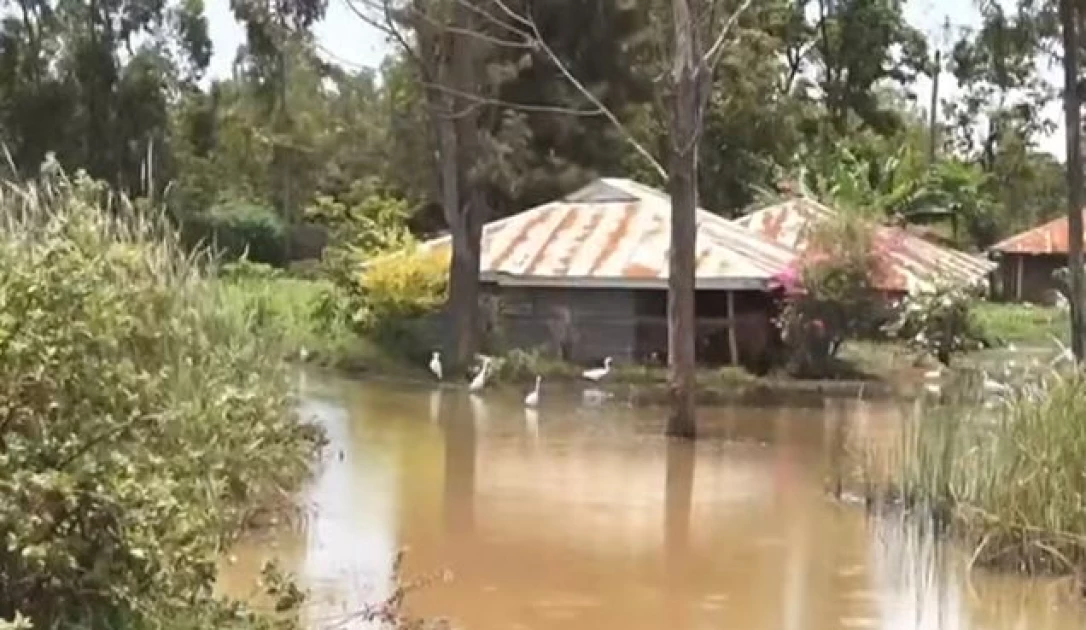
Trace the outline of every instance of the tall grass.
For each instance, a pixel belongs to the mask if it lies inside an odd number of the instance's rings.
[[[1022,386],[1004,400],[982,403],[975,399],[921,414],[906,430],[896,464],[883,485],[912,507],[934,516],[974,547],[976,561],[1030,571],[1079,571],[1086,566],[1086,376],[1076,372],[1065,374],[1050,373],[1032,383]]]
[[[55,169],[39,182],[0,184],[0,541],[0,620],[22,614],[37,627],[235,627],[249,623],[238,608],[212,599],[215,558],[262,508],[287,498],[308,473],[320,433],[295,417],[280,345],[264,337],[264,325],[253,309],[241,309],[211,287],[214,261],[203,252],[187,252],[161,214],[134,206],[83,176],[69,179]]]

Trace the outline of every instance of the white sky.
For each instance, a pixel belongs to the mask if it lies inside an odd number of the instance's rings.
[[[380,63],[387,46],[381,34],[361,21],[347,6],[344,0],[329,0],[328,16],[316,28],[318,43],[325,57],[349,68],[374,67]],[[975,7],[975,0],[907,0],[906,15],[910,22],[927,33],[947,51],[957,32],[949,39],[942,37],[944,20],[949,19],[954,29],[979,26],[979,15]],[[244,42],[244,28],[235,21],[229,6],[231,0],[206,0],[206,8],[214,50],[210,71],[212,77],[228,77],[237,48]],[[1062,159],[1064,155],[1061,106],[1057,101],[1046,110],[1046,114],[1059,124],[1055,134],[1041,140],[1041,148]],[[920,79],[915,87],[920,105],[926,109],[930,99],[931,81],[925,77]],[[944,73],[940,80],[941,97],[952,98],[958,89],[952,75]],[[1059,68],[1052,68],[1047,71],[1050,80],[1059,85],[1062,80]],[[1014,0],[1000,0],[1008,9]]]

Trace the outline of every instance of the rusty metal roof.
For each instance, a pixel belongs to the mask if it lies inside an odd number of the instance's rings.
[[[877,280],[878,288],[885,291],[906,292],[911,293],[930,290],[940,283],[963,285],[982,282],[995,266],[986,259],[929,242],[901,228],[889,226],[877,226],[875,236],[879,250],[885,252]],[[834,216],[834,211],[808,198],[798,198],[761,209],[736,220],[737,223],[778,243],[802,253],[807,250],[810,227],[814,222]]]
[[[648,288],[666,288],[669,267],[670,199],[661,192],[625,179],[603,178],[564,198],[488,224],[483,231],[481,279],[507,285]],[[698,233],[696,248],[696,287],[710,289],[763,289],[795,260],[794,252],[700,208],[697,213]],[[424,243],[423,248],[449,247],[451,238],[447,236]]]
[[[989,251],[1013,254],[1036,255],[1067,255],[1069,251],[1069,228],[1067,216],[1062,216],[1049,222],[1008,238],[992,246]]]

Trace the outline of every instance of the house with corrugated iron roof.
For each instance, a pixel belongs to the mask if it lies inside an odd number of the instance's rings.
[[[1057,286],[1052,274],[1059,269],[1067,266],[1069,251],[1069,224],[1067,216],[1062,216],[1049,222],[1012,236],[990,247],[989,254],[999,264],[995,274],[994,293],[997,298],[1010,301],[1025,301],[1048,304],[1055,303]]]
[[[879,253],[875,282],[878,289],[891,296],[900,296],[928,291],[939,285],[967,286],[985,282],[995,266],[991,261],[955,249],[930,242],[901,227],[878,225],[874,227],[874,246]],[[820,222],[835,216],[835,211],[810,198],[799,197],[760,209],[736,220],[736,223],[800,254],[808,250],[812,229]]]
[[[669,272],[670,200],[665,193],[626,179],[606,178],[594,182],[564,198],[488,224],[483,231],[480,280],[495,304],[495,334],[505,347],[542,348],[573,361],[590,362],[610,356],[618,360],[648,361],[667,357],[667,288]],[[777,335],[771,319],[775,306],[770,290],[795,259],[794,252],[700,208],[697,212],[696,276],[699,362],[710,364],[742,363],[756,367]],[[424,243],[423,248],[450,247],[449,236]]]

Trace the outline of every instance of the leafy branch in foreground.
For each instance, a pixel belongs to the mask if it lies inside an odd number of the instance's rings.
[[[192,627],[243,627],[255,621],[241,606],[218,601],[213,593],[216,558],[259,511],[282,505],[308,473],[321,433],[295,416],[280,354],[262,337],[260,323],[247,311],[230,308],[210,286],[212,261],[201,253],[187,254],[167,222],[153,212],[141,211],[81,174],[70,180],[52,164],[40,183],[5,183],[0,193],[0,393],[0,540],[0,619],[14,619],[21,614],[36,627],[158,627],[167,622]]]

